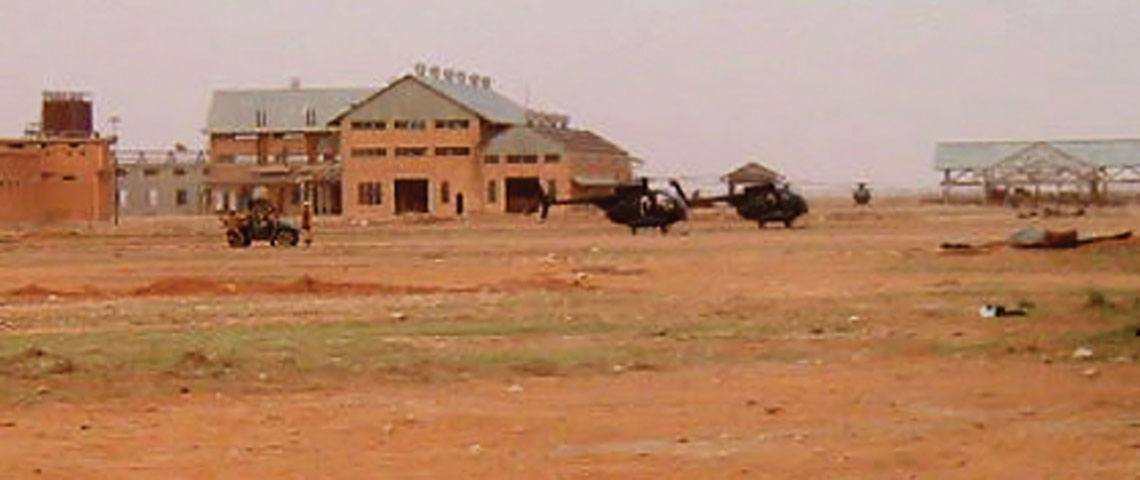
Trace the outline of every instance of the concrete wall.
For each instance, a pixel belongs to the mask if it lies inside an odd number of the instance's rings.
[[[108,221],[113,214],[111,156],[110,146],[114,139],[56,139],[23,138],[0,140],[0,223],[35,223],[59,221]]]

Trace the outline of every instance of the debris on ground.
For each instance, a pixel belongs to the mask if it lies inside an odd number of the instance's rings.
[[[1093,358],[1094,354],[1093,350],[1089,348],[1085,347],[1079,347],[1072,353],[1072,358],[1078,360],[1088,360]]]
[[[945,242],[940,245],[940,249],[944,251],[964,251],[973,252],[990,251],[1006,247],[1025,249],[1069,249],[1100,242],[1124,240],[1131,238],[1132,234],[1131,230],[1121,232],[1115,234],[1081,237],[1076,230],[1047,230],[1035,227],[1031,227],[1019,230],[1011,235],[1005,240],[985,242],[977,244],[950,242]]]
[[[979,308],[979,315],[984,318],[990,318],[1016,316],[1027,316],[1027,311],[1023,308],[1008,308],[1002,305],[986,304]]]
[[[1071,211],[1065,210],[1060,208],[1044,207],[1040,212],[1033,210],[1018,213],[1017,217],[1021,219],[1025,219],[1037,217],[1050,218],[1057,217],[1061,218],[1070,217],[1081,217],[1085,216],[1087,212],[1085,208],[1081,207]]]

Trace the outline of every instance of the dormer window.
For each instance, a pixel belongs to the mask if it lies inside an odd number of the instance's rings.
[[[311,108],[305,108],[305,126],[315,126],[317,122],[316,121],[316,114],[315,109]]]
[[[263,109],[259,109],[255,111],[255,126],[260,128],[267,126],[267,112]]]

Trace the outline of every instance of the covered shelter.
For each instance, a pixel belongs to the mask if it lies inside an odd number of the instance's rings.
[[[750,162],[721,177],[722,181],[727,183],[730,194],[735,193],[737,186],[743,186],[776,183],[783,181],[784,179],[783,175],[761,164],[754,162]]]
[[[1106,200],[1111,184],[1140,184],[1140,139],[1105,140],[1015,141],[1001,142],[944,142],[937,145],[935,155],[935,168],[944,174],[941,182],[943,202],[950,202],[954,189],[972,188],[980,190],[980,200],[990,203],[1051,200],[1096,203]]]

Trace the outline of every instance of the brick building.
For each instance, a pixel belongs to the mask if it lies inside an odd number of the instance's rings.
[[[201,150],[137,150],[114,150],[117,179],[115,185],[120,216],[191,215],[214,211],[209,198],[203,195],[203,178],[208,169],[206,153]]]
[[[317,214],[340,214],[341,210],[340,164],[337,129],[328,126],[329,119],[356,101],[372,93],[375,89],[355,88],[301,88],[296,84],[287,89],[225,90],[214,91],[208,115],[206,132],[209,138],[209,167],[203,183],[203,192],[213,210],[226,210],[239,207],[248,201],[259,186],[268,192],[271,200],[284,212],[295,213],[304,199],[310,200]]]
[[[69,92],[45,92],[39,131],[28,131],[23,137],[0,139],[0,223],[38,223],[58,221],[103,221],[111,219],[113,212],[113,180],[111,147],[116,138],[102,138],[92,128],[92,106],[87,94]]]
[[[415,73],[404,76],[356,103],[332,119],[329,125],[338,127],[342,162],[343,202],[345,214],[356,217],[380,217],[406,213],[428,213],[438,216],[454,216],[474,212],[522,212],[534,209],[544,187],[566,196],[606,190],[632,179],[632,156],[590,131],[569,129],[567,116],[531,112],[492,89],[489,78],[418,66]]]

